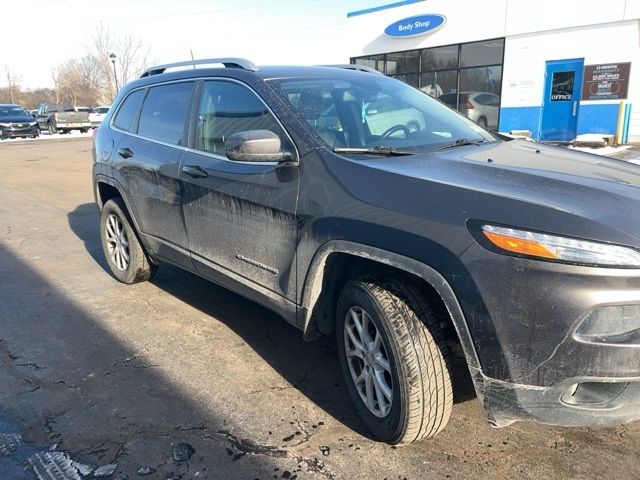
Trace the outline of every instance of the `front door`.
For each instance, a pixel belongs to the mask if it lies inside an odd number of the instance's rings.
[[[183,188],[184,219],[194,264],[199,273],[218,282],[220,272],[232,278],[235,274],[291,300],[295,299],[295,262],[297,227],[296,206],[298,191],[298,168],[294,165],[280,165],[275,162],[237,162],[229,160],[225,154],[225,141],[231,134],[251,130],[270,130],[280,136],[283,150],[292,151],[293,145],[273,115],[259,97],[245,85],[227,80],[208,80],[203,83],[196,120],[194,151],[188,151],[182,160],[181,177]]]
[[[583,59],[572,59],[570,60],[548,61],[546,65],[545,87],[542,108],[542,114],[540,130],[540,141],[571,141],[576,137],[578,112],[581,92],[583,73]]]

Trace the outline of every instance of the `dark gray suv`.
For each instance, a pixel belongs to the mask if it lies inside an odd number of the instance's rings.
[[[95,137],[93,186],[101,215],[100,232],[106,258],[113,275],[124,284],[149,280],[162,262],[177,265],[235,291],[275,311],[302,331],[306,340],[335,332],[343,372],[356,408],[375,438],[392,443],[408,443],[437,434],[446,425],[452,406],[451,360],[465,360],[489,423],[502,427],[522,419],[561,425],[603,425],[640,419],[640,166],[544,145],[498,138],[437,101],[399,81],[356,67],[260,67],[241,59],[214,59],[154,67],[122,89]]]

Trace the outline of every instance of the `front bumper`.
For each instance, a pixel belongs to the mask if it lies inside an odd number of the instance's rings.
[[[478,245],[474,245],[461,257],[474,283],[473,293],[459,295],[480,362],[481,370],[471,372],[489,422],[497,426],[504,426],[518,420],[532,420],[557,425],[580,426],[615,424],[640,419],[640,269],[593,268],[517,258],[490,252]]]
[[[58,130],[62,130],[62,129],[66,130],[81,129],[88,129],[92,128],[92,124],[90,123],[56,123],[55,126]]]
[[[37,125],[33,126],[21,127],[0,127],[0,139],[23,137],[38,136],[40,131]]]
[[[551,387],[541,387],[504,382],[482,376],[479,370],[474,372],[475,381],[487,420],[492,425],[498,427],[508,426],[516,421],[533,421],[553,425],[582,427],[605,426],[640,420],[640,377],[623,379],[599,377],[591,378],[574,378],[566,379]]]

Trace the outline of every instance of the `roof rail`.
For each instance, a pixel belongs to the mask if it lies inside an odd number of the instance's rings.
[[[371,67],[366,66],[362,65],[352,64],[337,64],[333,65],[323,65],[321,66],[339,68],[354,70],[383,75],[383,73]]]
[[[258,68],[255,64],[248,60],[240,58],[230,58],[216,58],[193,60],[179,62],[155,66],[148,68],[141,74],[140,78],[141,78],[164,73],[166,69],[177,67],[184,67],[200,65],[209,64],[221,64],[228,68],[238,68],[254,72],[258,70]]]

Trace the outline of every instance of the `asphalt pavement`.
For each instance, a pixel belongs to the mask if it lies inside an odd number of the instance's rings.
[[[397,448],[369,440],[348,398],[338,366],[333,337],[305,344],[300,333],[275,314],[227,290],[174,267],[163,264],[153,281],[129,287],[117,282],[108,274],[98,235],[98,216],[91,189],[91,138],[80,138],[0,143],[0,480],[93,478],[97,467],[105,467],[109,479],[309,479],[556,479],[640,479],[640,423],[601,429],[560,428],[521,422],[504,429],[491,429],[484,420],[478,401],[459,380],[451,423],[437,438]],[[55,464],[59,471],[46,477]]]

